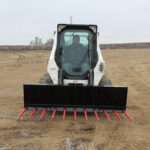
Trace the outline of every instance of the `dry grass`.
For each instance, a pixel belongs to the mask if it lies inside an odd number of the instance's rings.
[[[72,149],[103,150],[150,150],[150,116],[149,118],[150,111],[150,49],[135,49],[129,50],[122,49],[118,50],[105,50],[102,52],[107,63],[107,71],[108,75],[112,80],[114,84],[121,85],[128,85],[129,89],[128,104],[130,114],[134,117],[134,123],[129,123],[125,118],[119,123],[114,120],[111,123],[103,119],[99,122],[94,121],[94,117],[90,117],[88,122],[84,121],[80,117],[78,121],[74,122],[71,117],[68,117],[66,121],[61,120],[59,115],[54,122],[49,120],[41,122],[39,121],[17,121],[16,118],[18,112],[23,105],[22,96],[22,84],[24,83],[37,82],[44,72],[45,72],[48,58],[48,51],[12,52],[0,52],[0,103],[0,149],[15,150],[25,150],[29,149],[36,150],[55,150],[65,149],[68,147],[66,143],[70,142]],[[91,131],[87,130],[82,130],[80,129],[92,127],[93,127]]]

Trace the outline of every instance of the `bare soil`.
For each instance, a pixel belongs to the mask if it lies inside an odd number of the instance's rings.
[[[129,87],[128,104],[128,108],[129,112],[134,119],[132,123],[128,122],[124,116],[121,122],[117,122],[114,118],[110,123],[102,117],[100,121],[96,122],[94,117],[90,116],[88,121],[85,121],[81,115],[77,121],[73,121],[72,117],[70,116],[63,122],[60,115],[57,116],[56,120],[52,121],[48,119],[44,121],[40,121],[37,119],[30,121],[27,116],[23,121],[17,121],[17,114],[23,106],[22,94],[23,96],[22,87],[23,83],[36,83],[46,70],[49,52],[40,50],[32,51],[8,52],[0,51],[0,150],[149,150],[150,148],[150,75],[150,49],[115,49],[113,50],[104,50],[103,52],[104,58],[107,63],[107,73],[114,85],[124,85]]]

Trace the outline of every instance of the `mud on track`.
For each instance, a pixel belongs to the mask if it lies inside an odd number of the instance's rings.
[[[150,49],[121,49],[119,50],[104,50],[103,54],[107,64],[107,73],[109,77],[115,85],[128,85],[129,87],[128,106],[130,114],[134,117],[134,123],[129,123],[125,118],[119,123],[113,119],[110,123],[103,118],[98,122],[95,121],[94,117],[90,116],[88,121],[86,121],[80,116],[77,121],[73,121],[71,116],[67,117],[66,121],[62,121],[61,116],[57,116],[55,121],[46,120],[46,121],[29,121],[27,118],[23,121],[16,121],[17,114],[23,105],[22,96],[22,83],[36,83],[46,70],[47,61],[49,52],[40,50],[23,52],[8,52],[0,51],[0,150],[30,150],[28,149],[37,150],[70,150],[113,150],[150,150],[150,75]]]

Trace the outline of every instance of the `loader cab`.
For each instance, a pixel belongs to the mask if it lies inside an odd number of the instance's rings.
[[[89,84],[92,84],[94,76],[93,74],[93,70],[98,60],[97,52],[96,47],[97,49],[97,26],[95,25],[75,25],[59,24],[57,27],[57,46],[55,56],[55,60],[59,68],[59,75],[60,83],[61,85],[63,83],[63,79],[82,80],[89,80]]]

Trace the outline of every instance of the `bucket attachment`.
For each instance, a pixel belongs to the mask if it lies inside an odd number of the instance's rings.
[[[86,120],[88,120],[88,113],[94,112],[93,113],[94,115],[96,120],[99,121],[101,117],[100,118],[99,112],[103,113],[105,118],[109,121],[111,121],[110,112],[115,116],[116,120],[121,121],[120,112],[123,112],[129,121],[131,119],[126,111],[127,97],[128,88],[126,87],[107,87],[91,86],[65,85],[67,86],[57,85],[52,85],[30,84],[25,84],[24,87],[24,109],[19,113],[19,117],[21,120],[26,110],[31,110],[30,114],[29,114],[31,119],[33,119],[37,111],[40,110],[40,120],[43,120],[48,112],[51,111],[51,114],[50,119],[52,120],[54,119],[57,112],[62,112],[62,119],[65,120],[68,112],[71,112],[74,120],[77,120],[77,116],[79,112],[81,113],[82,112],[85,119]]]

